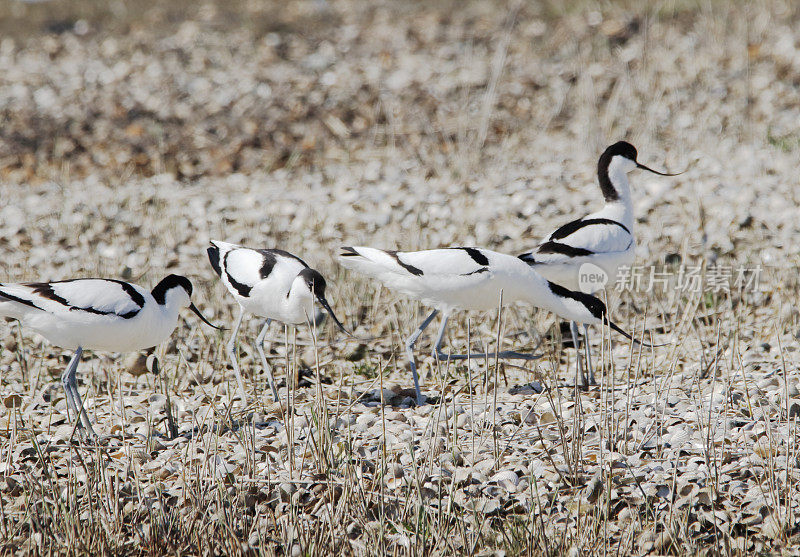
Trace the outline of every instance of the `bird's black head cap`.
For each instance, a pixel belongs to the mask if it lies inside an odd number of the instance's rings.
[[[190,297],[191,297],[193,290],[192,283],[184,276],[173,274],[170,275],[161,280],[153,289],[151,293],[156,302],[163,305],[165,302],[166,293],[170,290],[177,287],[183,288]]]
[[[602,320],[606,314],[607,310],[606,306],[602,300],[595,296],[579,291],[572,291],[558,284],[548,281],[548,286],[553,293],[564,298],[570,298],[577,301],[587,308],[592,316]]]
[[[608,164],[614,156],[622,156],[636,163],[638,154],[636,148],[631,144],[625,141],[620,141],[610,146],[606,149],[601,157],[601,160],[605,158]]]
[[[623,141],[619,141],[606,149],[598,160],[598,177],[603,195],[606,201],[615,201],[619,199],[619,194],[611,182],[608,173],[608,168],[614,156],[621,156],[635,162],[638,154],[636,148],[628,142]]]

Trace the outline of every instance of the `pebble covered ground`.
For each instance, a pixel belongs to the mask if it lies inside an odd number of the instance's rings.
[[[320,1],[187,3],[58,1],[37,3],[8,2],[0,11],[0,281],[20,281],[92,276],[120,277],[150,287],[171,271],[187,275],[196,285],[195,301],[212,321],[231,324],[235,307],[206,261],[208,239],[292,250],[329,278],[329,301],[365,344],[345,337],[326,322],[314,330],[273,328],[267,342],[284,403],[273,403],[252,344],[261,324],[251,319],[240,335],[239,357],[250,389],[249,405],[242,405],[224,349],[225,338],[188,313],[169,342],[157,348],[161,374],[149,374],[146,355],[87,354],[78,371],[79,387],[101,441],[87,444],[68,421],[59,376],[70,356],[12,322],[0,325],[0,537],[4,553],[232,554],[706,554],[800,553],[800,392],[799,236],[800,8],[791,0],[756,3],[684,2],[561,3]],[[424,390],[435,402],[415,408],[402,341],[425,316],[424,309],[340,269],[334,258],[344,244],[406,249],[468,244],[519,254],[556,226],[601,206],[595,162],[605,146],[624,137],[638,147],[642,163],[680,177],[632,173],[641,278],[613,304],[613,320],[666,346],[645,349],[596,330],[592,347],[602,385],[579,393],[569,387],[575,355],[553,316],[523,306],[457,316],[448,328],[447,349],[508,347],[542,351],[544,358],[521,366],[481,359],[458,365],[434,361],[427,335],[417,345]],[[699,272],[700,289],[678,286],[692,269]]]

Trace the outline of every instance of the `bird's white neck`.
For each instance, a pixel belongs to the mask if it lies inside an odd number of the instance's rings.
[[[607,202],[602,212],[604,217],[621,223],[632,230],[634,220],[633,215],[633,206],[627,172],[623,162],[619,161],[620,157],[614,157],[609,165],[605,175],[600,175],[601,188]]]
[[[290,290],[289,294],[285,297],[283,302],[285,315],[296,324],[299,323],[304,323],[309,319],[313,320],[315,313],[314,307],[315,301],[311,292],[306,288],[299,284],[294,284]]]
[[[156,303],[149,306],[152,316],[158,321],[165,324],[169,324],[170,327],[174,329],[176,323],[177,323],[181,310],[189,304],[182,304],[177,295],[172,296],[169,293],[164,303]]]
[[[176,303],[166,303],[164,304],[158,304],[155,308],[156,311],[169,320],[173,320],[177,321],[179,315],[184,306],[182,306]]]
[[[581,323],[594,323],[598,321],[581,301],[572,297],[573,294],[565,295],[566,290],[545,280],[541,276],[531,277],[531,286],[536,285],[528,290],[519,298],[531,303],[536,306],[550,311],[564,319]],[[574,295],[582,296],[581,292],[576,292]]]
[[[587,308],[577,300],[565,293],[566,289],[556,284],[552,284],[532,267],[516,258],[508,262],[508,273],[505,277],[507,282],[501,284],[504,302],[526,302],[538,307],[552,312],[564,319],[584,323],[591,323],[596,321]]]

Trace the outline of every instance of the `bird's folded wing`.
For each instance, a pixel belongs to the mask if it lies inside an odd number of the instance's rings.
[[[239,290],[243,288],[249,291],[257,283],[262,279],[261,273],[261,269],[264,264],[264,255],[255,250],[244,248],[236,248],[224,254],[222,269],[228,280],[231,284]]]
[[[10,300],[54,314],[78,311],[101,315],[114,315],[128,319],[138,314],[145,302],[142,289],[125,282],[106,279],[77,279],[47,283],[8,284],[0,286],[0,295]]]
[[[258,282],[270,276],[273,272],[288,273],[293,277],[307,266],[301,259],[285,251],[272,249],[263,249],[257,250],[246,248],[237,248],[225,253],[223,267],[225,272],[234,282],[251,288]]]
[[[629,249],[633,244],[633,237],[628,228],[621,223],[609,219],[597,218],[588,218],[571,222],[552,233],[547,240],[534,249],[519,256],[523,260],[533,264],[551,264],[564,263],[575,258],[599,254],[623,252]]]
[[[259,273],[262,279],[266,278],[276,269],[291,276],[294,276],[308,266],[302,259],[291,253],[280,249],[260,249],[256,251],[263,257],[263,262],[260,268]]]
[[[374,276],[386,273],[401,276],[425,278],[448,276],[452,277],[488,273],[489,259],[482,251],[475,248],[450,248],[408,252],[400,252],[362,247],[354,248],[345,248],[340,260],[347,266]]]

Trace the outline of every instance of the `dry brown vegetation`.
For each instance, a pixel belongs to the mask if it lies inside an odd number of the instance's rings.
[[[252,343],[259,325],[252,319],[241,335],[240,359],[255,401],[243,409],[224,352],[224,339],[188,317],[159,351],[162,374],[135,376],[138,356],[88,355],[79,370],[80,390],[103,439],[96,446],[75,435],[58,378],[67,356],[12,322],[0,328],[0,542],[5,553],[110,554],[674,554],[798,554],[800,481],[797,417],[800,413],[799,290],[800,12],[795,1],[503,2],[154,2],[57,1],[28,4],[11,0],[0,5],[0,275],[1,281],[96,276],[124,277],[149,286],[169,272],[182,272],[196,283],[196,302],[218,321],[231,321],[233,305],[204,259],[209,238],[295,251],[329,278],[332,304],[360,336],[377,339],[364,347],[326,327],[272,332],[270,355],[286,404],[272,404]],[[605,145],[622,137],[633,142],[646,165],[686,172],[675,179],[632,174],[641,265],[692,266],[763,268],[759,288],[624,293],[614,308],[614,320],[669,346],[647,350],[597,332],[593,348],[603,385],[582,393],[564,387],[575,361],[553,317],[521,306],[452,320],[447,347],[504,345],[545,352],[542,360],[520,367],[489,361],[439,365],[418,345],[425,392],[439,397],[435,404],[412,408],[401,342],[421,320],[424,310],[339,269],[333,257],[342,243],[392,248],[476,245],[518,254],[563,221],[599,206],[595,159]],[[166,409],[171,408],[179,435],[168,435]]]

